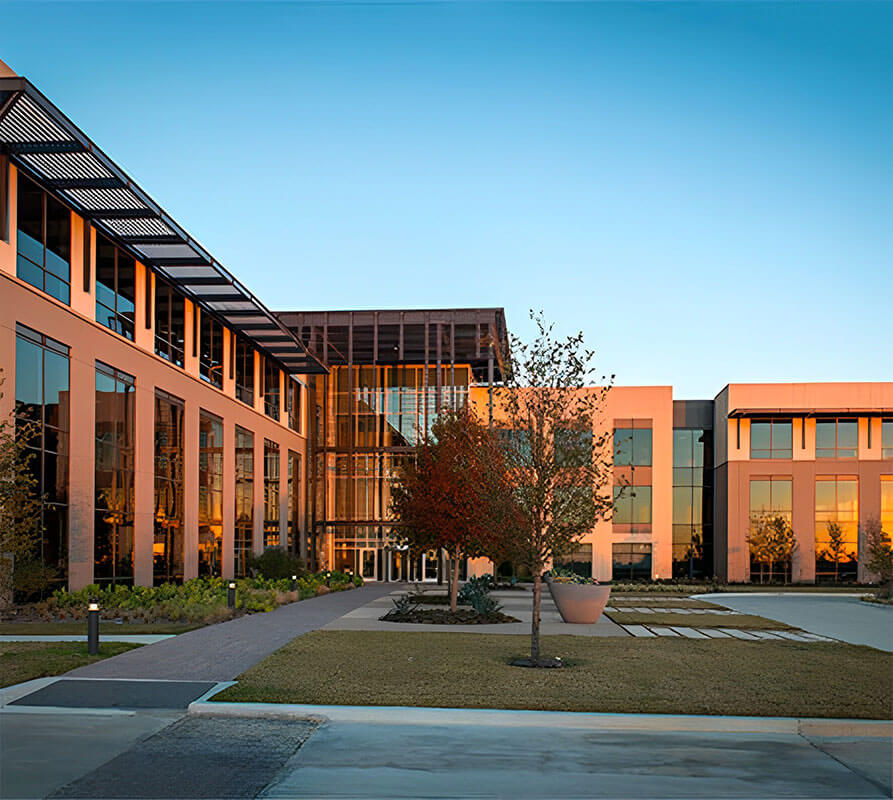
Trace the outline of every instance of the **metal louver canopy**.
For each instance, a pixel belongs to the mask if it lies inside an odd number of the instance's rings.
[[[281,363],[292,374],[320,374],[328,371],[285,325],[227,271],[76,127],[68,118],[24,77],[0,78],[0,147],[9,154],[11,162],[63,199],[111,240],[130,251],[134,256],[234,330],[242,334]]]

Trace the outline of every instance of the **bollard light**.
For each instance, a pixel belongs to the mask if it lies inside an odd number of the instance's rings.
[[[88,654],[93,655],[98,654],[99,650],[99,607],[98,603],[90,603],[88,606]]]
[[[298,575],[294,574],[291,577],[291,591],[295,591],[297,587],[297,576]]]
[[[231,581],[228,585],[228,591],[227,604],[230,609],[235,609],[236,591],[236,583]]]

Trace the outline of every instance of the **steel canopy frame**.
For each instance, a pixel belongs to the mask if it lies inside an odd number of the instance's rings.
[[[180,290],[204,310],[235,331],[247,337],[292,374],[323,374],[329,371],[282,322],[184,230],[168,214],[25,77],[0,78],[0,147],[17,167],[58,196],[106,236]]]

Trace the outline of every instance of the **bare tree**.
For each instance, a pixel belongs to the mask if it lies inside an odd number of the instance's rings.
[[[519,522],[512,544],[514,560],[528,568],[534,581],[530,650],[530,663],[540,665],[540,611],[543,573],[553,558],[569,552],[598,521],[609,518],[613,505],[612,490],[613,474],[610,450],[611,433],[600,419],[613,377],[598,377],[593,366],[594,352],[585,347],[582,333],[559,339],[541,313],[530,312],[538,332],[529,344],[511,335],[511,366],[507,369],[504,385],[495,391],[494,400],[500,412],[498,418],[505,429],[507,459],[511,465]]]

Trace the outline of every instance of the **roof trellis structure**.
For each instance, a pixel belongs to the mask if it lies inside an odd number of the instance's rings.
[[[241,333],[280,362],[292,374],[322,374],[328,370],[284,324],[188,234],[168,214],[25,77],[1,77],[0,82],[0,147],[17,167],[56,194],[109,239],[125,249],[234,331]]]

